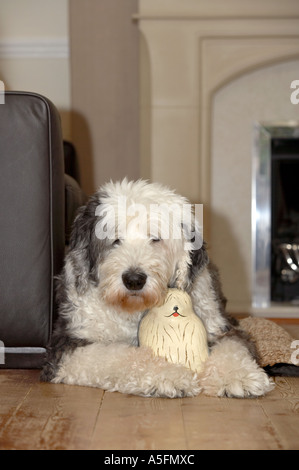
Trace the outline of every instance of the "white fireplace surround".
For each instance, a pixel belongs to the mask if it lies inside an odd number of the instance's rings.
[[[230,157],[236,150],[242,136],[236,135],[233,142],[229,130],[227,135],[215,134],[215,128],[225,129],[230,120],[232,106],[236,111],[239,102],[233,91],[235,83],[246,94],[240,81],[265,71],[267,77],[275,77],[272,93],[272,100],[281,100],[281,86],[284,90],[283,111],[281,105],[271,113],[261,112],[254,117],[251,123],[252,140],[255,121],[268,120],[272,122],[299,118],[299,106],[292,105],[289,100],[291,81],[299,78],[299,2],[288,0],[282,2],[278,0],[253,1],[219,0],[139,0],[139,10],[134,17],[141,32],[140,57],[141,85],[140,106],[141,128],[141,164],[142,176],[174,187],[193,202],[204,204],[204,229],[214,261],[219,265],[222,274],[224,289],[229,301],[230,311],[251,312],[263,316],[299,316],[298,308],[286,310],[282,308],[256,309],[252,308],[251,259],[251,187],[252,141],[247,146],[247,151],[240,152],[239,163]],[[221,191],[216,183],[221,180],[226,192],[223,197],[227,198],[226,211],[218,212],[221,207]],[[226,91],[235,97],[231,103],[226,103],[227,109],[220,108]],[[245,179],[240,160],[249,171],[245,187],[237,183]],[[261,108],[261,96],[257,93],[258,104],[257,109],[267,109],[267,103]],[[254,90],[250,90],[250,99],[255,96]],[[235,236],[230,240],[229,235],[232,231]],[[270,78],[268,89],[273,85]]]

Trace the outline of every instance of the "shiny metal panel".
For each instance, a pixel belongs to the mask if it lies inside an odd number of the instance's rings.
[[[266,308],[270,306],[271,302],[271,142],[272,138],[299,137],[299,122],[290,121],[283,123],[256,123],[254,127],[254,132],[252,184],[252,211],[251,215],[252,227],[252,306],[255,308]]]

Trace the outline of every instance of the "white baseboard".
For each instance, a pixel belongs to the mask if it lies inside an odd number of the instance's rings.
[[[69,58],[69,42],[67,38],[28,38],[18,39],[0,40],[0,59],[15,59],[19,58],[28,59],[65,59]]]

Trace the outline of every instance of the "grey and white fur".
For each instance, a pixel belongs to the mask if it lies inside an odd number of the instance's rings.
[[[214,396],[245,397],[260,396],[273,389],[273,382],[259,365],[253,345],[239,328],[237,322],[226,313],[226,300],[222,293],[217,269],[209,260],[205,243],[200,248],[185,250],[184,237],[175,237],[161,238],[148,232],[146,237],[138,235],[139,227],[128,218],[125,234],[120,231],[117,221],[112,220],[112,214],[117,215],[119,198],[125,198],[127,204],[142,204],[146,207],[167,203],[182,206],[188,203],[186,199],[160,184],[142,181],[130,182],[125,179],[121,182],[105,184],[80,210],[75,220],[63,271],[58,279],[57,298],[59,305],[59,314],[48,351],[47,359],[41,375],[43,381],[98,387],[110,391],[116,391],[144,396],[183,397],[203,393]],[[203,371],[198,375],[181,365],[173,364],[153,355],[149,349],[138,346],[138,325],[143,314],[150,308],[162,303],[170,286],[184,290],[190,294],[195,312],[202,320],[207,331],[210,352]],[[98,237],[96,233],[101,224],[107,223],[107,215],[115,233],[114,237]],[[181,224],[182,235],[196,230],[197,224],[192,219],[192,226],[188,227]]]

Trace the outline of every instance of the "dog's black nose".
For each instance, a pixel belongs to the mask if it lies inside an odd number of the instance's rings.
[[[122,279],[124,284],[127,289],[132,290],[141,290],[145,284],[146,282],[147,276],[144,272],[130,270],[125,272],[122,275]]]

